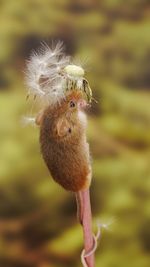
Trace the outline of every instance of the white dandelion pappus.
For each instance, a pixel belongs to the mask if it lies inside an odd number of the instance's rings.
[[[25,117],[25,116],[21,118],[21,123],[22,127],[24,127],[28,125],[35,125],[35,117]]]
[[[46,102],[50,104],[54,104],[59,100],[59,96],[61,99],[63,96],[61,85],[63,82],[63,76],[60,74],[61,70],[65,68],[70,62],[70,57],[64,55],[62,42],[58,42],[54,48],[52,49],[45,44],[42,44],[42,46],[39,50],[38,52],[33,52],[31,56],[29,61],[27,63],[26,78],[26,82],[29,89],[29,94],[40,96],[41,98],[45,98]]]
[[[43,43],[39,50],[36,52],[32,52],[30,59],[27,63],[26,74],[26,81],[29,91],[28,95],[32,94],[34,97],[39,96],[42,105],[54,105],[61,102],[61,100],[73,90],[81,90],[87,97],[88,101],[91,101],[92,97],[91,90],[87,81],[84,77],[84,69],[80,66],[75,65],[71,63],[70,57],[65,55],[64,51],[64,47],[62,42],[58,42],[55,46],[53,44],[51,49],[46,43]]]

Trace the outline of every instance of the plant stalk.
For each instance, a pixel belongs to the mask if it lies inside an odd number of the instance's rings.
[[[95,263],[94,252],[90,254],[90,253],[93,249],[94,244],[92,229],[92,217],[91,208],[90,197],[90,193],[89,189],[86,189],[86,190],[76,193],[77,207],[77,211],[79,220],[83,228],[84,247],[83,255],[84,257],[84,261],[85,263],[82,262],[84,267],[94,267]],[[90,255],[86,257],[89,253]]]

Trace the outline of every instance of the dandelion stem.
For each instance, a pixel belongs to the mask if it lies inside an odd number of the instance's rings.
[[[93,253],[90,253],[93,250],[94,242],[92,230],[92,218],[91,211],[90,194],[89,189],[84,190],[86,191],[81,191],[77,193],[76,194],[77,205],[78,213],[78,217],[81,224],[83,228],[84,247],[84,249],[82,253],[82,262],[84,267],[94,267],[94,250]],[[84,251],[84,255],[83,253]]]

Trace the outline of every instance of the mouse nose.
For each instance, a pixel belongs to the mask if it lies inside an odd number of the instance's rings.
[[[81,99],[78,101],[78,108],[83,109],[85,109],[88,105],[86,101],[87,100]]]

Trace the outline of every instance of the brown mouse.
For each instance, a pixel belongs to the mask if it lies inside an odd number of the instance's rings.
[[[54,180],[67,190],[71,191],[76,192],[83,190],[89,187],[91,182],[91,168],[90,161],[89,146],[86,140],[86,116],[83,109],[87,104],[83,97],[82,92],[78,91],[72,91],[72,93],[70,94],[58,104],[53,106],[48,106],[45,110],[38,114],[36,119],[36,123],[40,126],[40,141],[41,151],[45,162]]]

